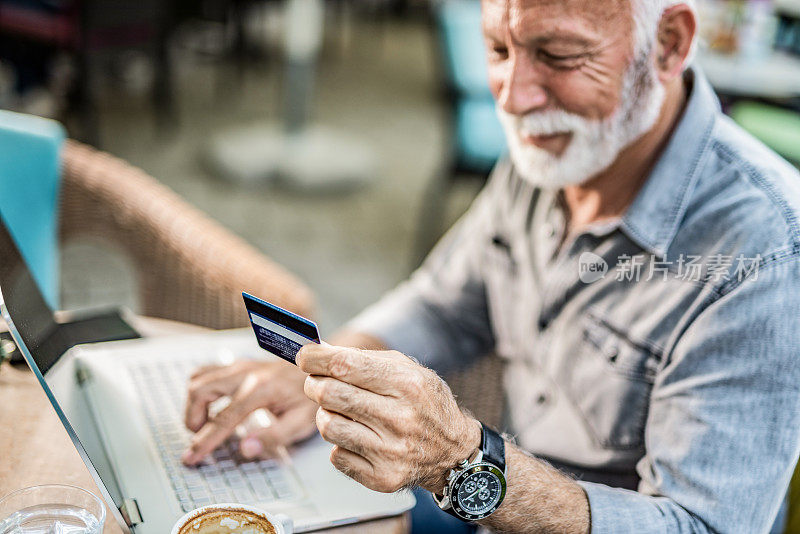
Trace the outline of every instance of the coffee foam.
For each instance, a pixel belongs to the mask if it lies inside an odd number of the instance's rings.
[[[276,529],[269,520],[260,515],[248,510],[240,508],[212,508],[200,510],[197,515],[189,518],[181,527],[177,534],[276,534]]]

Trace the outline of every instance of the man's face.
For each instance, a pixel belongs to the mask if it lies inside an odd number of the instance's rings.
[[[498,112],[507,136],[512,159],[523,177],[541,186],[557,188],[584,181],[611,164],[622,149],[653,126],[663,99],[663,87],[656,77],[649,50],[634,51],[631,0],[483,0],[483,28],[487,46],[490,88],[497,102]]]

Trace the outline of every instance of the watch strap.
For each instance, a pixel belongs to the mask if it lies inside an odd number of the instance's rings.
[[[481,444],[481,448],[484,460],[496,465],[504,474],[506,470],[505,449],[505,444],[503,439],[498,433],[481,423],[482,431]]]

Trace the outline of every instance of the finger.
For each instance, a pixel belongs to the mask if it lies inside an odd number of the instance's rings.
[[[362,423],[374,430],[378,427],[385,427],[383,423],[391,410],[389,400],[385,397],[330,377],[310,375],[305,379],[304,390],[306,396],[328,411],[335,412]]]
[[[251,374],[246,377],[240,386],[232,396],[230,404],[215,416],[207,421],[195,435],[188,450],[183,454],[182,461],[188,465],[193,465],[199,462],[226,440],[235,430],[236,426],[244,420],[251,412],[260,406],[265,387],[263,385],[256,393],[257,377]]]
[[[344,448],[337,446],[332,449],[330,456],[330,460],[333,466],[342,473],[365,486],[374,478],[374,466],[367,460],[358,454]]]
[[[197,432],[208,421],[208,415],[209,405],[213,402],[226,394],[220,390],[208,389],[197,391],[190,391],[187,395],[187,399],[185,411],[185,426],[193,432]]]
[[[311,402],[290,409],[278,416],[273,417],[272,423],[266,427],[250,430],[245,438],[240,442],[240,453],[245,459],[275,457],[275,450],[282,446],[287,446],[307,438],[316,433],[315,418],[316,407]]]
[[[228,396],[234,393],[246,375],[241,365],[220,366],[215,369],[211,369],[195,378],[189,381],[185,411],[185,426],[196,433],[208,420],[208,405],[222,396]]]
[[[318,408],[316,415],[316,424],[321,436],[327,441],[335,445],[342,447],[365,457],[370,457],[378,448],[380,444],[380,437],[367,426],[336,413],[328,411],[323,408]]]
[[[327,345],[310,344],[303,347],[297,356],[298,366],[305,372],[312,375],[329,376],[369,391],[383,395],[399,396],[401,392],[398,387],[398,378],[408,372],[413,364],[408,358],[394,351],[370,351]]]

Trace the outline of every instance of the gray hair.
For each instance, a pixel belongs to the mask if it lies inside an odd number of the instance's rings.
[[[634,26],[634,52],[635,56],[650,52],[655,45],[657,36],[657,29],[664,11],[669,8],[675,5],[684,4],[689,6],[696,14],[696,9],[695,0],[631,0],[632,11]],[[686,62],[687,66],[690,62],[694,51],[696,40],[692,45],[692,49]]]

